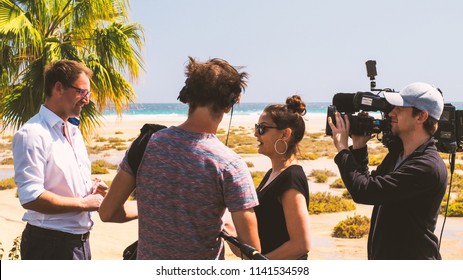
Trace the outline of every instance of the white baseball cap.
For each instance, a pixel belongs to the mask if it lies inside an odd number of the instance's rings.
[[[432,86],[426,83],[419,82],[415,82],[404,87],[399,93],[393,92],[384,92],[384,96],[389,103],[394,106],[410,107],[414,107],[418,109],[423,111],[427,111],[430,116],[437,120],[439,120],[443,111],[444,103],[442,95],[439,90]]]

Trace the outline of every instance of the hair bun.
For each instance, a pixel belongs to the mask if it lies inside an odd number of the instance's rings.
[[[287,107],[295,113],[297,113],[301,115],[302,116],[306,114],[306,106],[304,102],[302,101],[301,97],[297,95],[292,95],[294,96],[289,97],[286,99],[286,103]]]

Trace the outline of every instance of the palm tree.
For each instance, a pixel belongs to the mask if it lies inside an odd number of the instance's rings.
[[[141,53],[144,41],[143,28],[137,23],[128,23],[128,14],[129,0],[0,0],[0,123],[3,129],[8,127],[17,129],[38,111],[45,98],[43,70],[48,62],[59,59],[68,59],[80,61],[93,70],[94,74],[91,80],[92,96],[93,101],[83,109],[81,117],[81,130],[87,137],[100,123],[101,111],[111,105],[119,115],[135,98],[135,93],[130,83],[138,77],[143,67]]]

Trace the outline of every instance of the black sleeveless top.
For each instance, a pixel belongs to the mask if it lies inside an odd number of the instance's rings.
[[[259,205],[254,208],[257,217],[258,223],[259,236],[261,244],[262,253],[265,254],[270,252],[289,240],[289,235],[286,227],[286,223],[282,204],[279,200],[284,192],[290,189],[295,189],[304,195],[306,199],[308,209],[309,201],[309,191],[307,179],[302,167],[298,165],[291,165],[280,174],[267,186],[262,191],[262,188],[268,180],[271,173],[272,169],[268,171],[259,185],[257,191],[259,201]],[[305,254],[301,259],[307,259],[307,254]]]

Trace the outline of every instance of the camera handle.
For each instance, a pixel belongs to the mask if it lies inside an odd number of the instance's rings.
[[[438,251],[440,251],[440,249],[442,238],[443,232],[445,225],[448,212],[448,209],[450,201],[450,195],[452,186],[454,170],[455,168],[455,163],[456,151],[452,151],[452,152],[450,155],[450,180],[448,194],[445,212],[444,216],[444,220],[442,226],[440,235],[439,240],[438,247]]]

